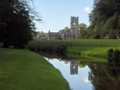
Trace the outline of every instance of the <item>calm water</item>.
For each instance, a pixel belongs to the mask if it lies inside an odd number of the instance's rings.
[[[119,85],[120,87],[120,77],[119,79],[120,74],[120,70],[119,66],[116,67],[115,65],[101,64],[91,63],[93,64],[83,64],[77,61],[73,60],[66,60],[54,58],[44,58],[57,69],[58,69],[69,84],[69,85],[71,89],[72,90],[120,90]]]

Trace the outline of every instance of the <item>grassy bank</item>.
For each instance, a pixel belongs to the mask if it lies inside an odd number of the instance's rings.
[[[4,49],[0,49],[0,90],[68,90],[68,86],[66,82],[62,77],[58,71],[56,70],[49,64],[40,56],[35,53],[31,52],[27,50]]]
[[[30,43],[30,47],[35,48],[49,48],[47,47],[52,46],[51,48],[55,46],[56,45],[60,46],[63,45],[66,47],[67,47],[67,48],[66,52],[67,56],[72,57],[74,57],[78,59],[83,58],[82,60],[89,60],[94,61],[99,60],[97,61],[102,61],[104,62],[107,56],[107,52],[110,48],[119,49],[120,49],[120,40],[106,39],[83,39],[79,40],[68,41],[62,41],[56,40],[58,41],[52,40],[54,41],[34,41]]]

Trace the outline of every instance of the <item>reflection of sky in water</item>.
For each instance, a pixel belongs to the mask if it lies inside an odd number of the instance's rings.
[[[74,90],[93,90],[93,87],[91,83],[88,79],[89,74],[90,70],[88,66],[82,67],[83,68],[79,67],[78,68],[78,74],[71,75],[70,70],[70,63],[72,62],[59,61],[61,60],[55,59],[48,59],[50,60],[47,59],[49,63],[51,63],[54,67],[58,69],[67,81],[68,82],[71,89]]]

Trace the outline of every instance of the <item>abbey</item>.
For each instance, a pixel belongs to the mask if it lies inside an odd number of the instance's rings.
[[[58,38],[63,40],[70,39],[68,40],[77,39],[80,37],[80,32],[79,21],[79,17],[77,17],[71,16],[70,27],[71,28],[67,28],[65,31],[65,29],[61,30],[60,31],[56,33],[52,32],[49,31],[48,36],[49,34],[49,39],[54,39],[52,38],[56,39],[54,38],[58,39]]]

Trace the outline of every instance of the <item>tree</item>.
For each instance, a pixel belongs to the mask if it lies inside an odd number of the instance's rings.
[[[69,27],[65,27],[63,30],[64,32],[68,32],[70,30]]]
[[[80,38],[86,38],[87,36],[87,25],[83,23],[82,22],[79,26],[80,30]]]
[[[90,26],[92,30],[95,30],[95,32],[100,33],[106,34],[107,31],[107,35],[110,31],[110,34],[112,29],[112,32],[116,32],[115,34],[119,32],[120,32],[119,29],[120,31],[119,19],[120,21],[119,15],[120,17],[120,0],[99,0],[99,2],[95,3],[94,9],[93,10],[90,16],[91,25]],[[118,30],[117,32],[115,31]]]
[[[4,47],[9,47],[7,46],[12,45],[16,47],[24,47],[32,38],[32,30],[34,29],[34,25],[30,16],[28,6],[26,2],[22,2],[19,0],[6,0],[3,2],[2,2],[3,0],[1,1],[0,2],[4,3],[1,5],[3,5],[2,9],[3,13],[2,11],[0,17],[1,22],[6,24],[6,28],[5,26],[3,30],[2,28],[0,31],[1,34],[2,32],[2,36],[1,40],[4,44]],[[4,26],[2,25],[1,25],[2,27]]]

